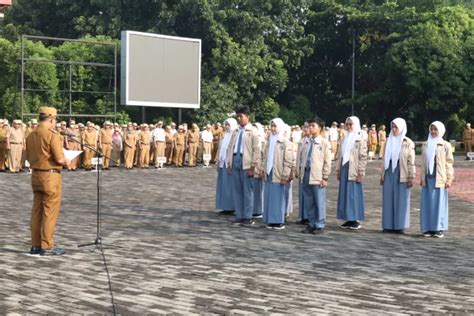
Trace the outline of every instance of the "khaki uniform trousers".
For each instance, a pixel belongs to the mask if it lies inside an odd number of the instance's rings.
[[[125,168],[132,168],[134,164],[134,162],[135,148],[130,148],[130,147],[125,145],[124,148],[124,162]]]
[[[61,175],[57,173],[41,172],[37,172],[33,171],[31,178],[34,197],[30,223],[32,246],[40,247],[44,249],[51,249],[54,243],[53,238],[57,221],[59,215],[60,209],[62,190],[62,185]]]
[[[471,139],[464,139],[464,145],[465,153],[467,154],[468,152],[472,152],[472,143],[473,143]]]
[[[206,155],[211,155],[212,151],[212,143],[210,142],[203,142],[203,154]],[[210,161],[205,161],[203,157],[204,164],[207,166],[209,166]],[[212,156],[211,157],[212,159]]]
[[[170,143],[166,143],[165,150],[165,157],[167,158],[167,162],[168,166],[173,160],[173,144],[171,141]]]
[[[110,159],[106,157],[111,157],[112,149],[112,144],[107,144],[103,143],[102,146],[102,154],[104,155],[103,160],[103,168],[109,168],[110,163]]]
[[[5,166],[7,158],[7,155],[6,142],[2,142],[1,144],[0,142],[0,170],[5,170]]]
[[[21,167],[21,162],[23,149],[23,145],[21,144],[15,144],[11,143],[10,145],[10,149],[8,154],[8,158],[9,170],[12,172],[16,172],[20,170],[22,166]]]
[[[184,145],[176,145],[175,152],[175,163],[177,167],[182,167],[183,165],[184,151],[185,153]]]
[[[198,147],[198,143],[190,143],[189,146],[188,152],[189,156],[189,160],[188,165],[191,166],[196,166],[197,155]]]
[[[380,148],[379,146],[379,158],[383,158],[384,152],[386,141],[380,141],[379,144]]]
[[[374,157],[376,152],[377,146],[377,144],[371,143],[369,146],[369,151],[373,152],[374,153]]]
[[[211,160],[214,164],[216,161],[218,148],[219,146],[219,142],[218,140],[214,140],[212,143],[212,155]]]
[[[85,146],[83,153],[83,163],[84,169],[91,169],[92,167],[92,158],[94,157],[95,153],[90,149],[86,147]]]
[[[146,144],[147,145],[142,145],[142,147],[140,149],[139,166],[142,168],[148,167],[149,165],[149,159],[150,145]]]
[[[159,165],[158,158],[161,157],[165,157],[165,142],[161,141],[157,142],[156,141],[154,146],[155,148],[154,152],[154,156],[155,166],[158,167]]]

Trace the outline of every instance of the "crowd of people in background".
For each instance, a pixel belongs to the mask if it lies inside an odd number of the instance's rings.
[[[93,159],[96,155],[94,150],[98,150],[103,154],[102,169],[108,170],[112,167],[119,167],[123,165],[126,169],[139,168],[162,168],[169,165],[195,167],[199,163],[203,163],[205,167],[216,163],[218,156],[218,146],[224,135],[223,126],[219,123],[205,125],[201,130],[196,123],[189,126],[185,123],[178,126],[174,123],[164,126],[163,122],[147,124],[130,123],[121,125],[106,120],[102,127],[89,122],[82,124],[70,119],[69,124],[64,121],[57,124],[56,128],[57,132],[69,134],[71,137],[63,137],[64,148],[71,150],[83,150],[82,154],[71,162],[69,169],[73,171],[78,169],[91,170],[93,166]],[[25,124],[20,120],[13,120],[11,127],[7,120],[0,119],[0,172],[7,170],[13,173],[21,172],[25,167],[26,137],[39,124],[35,118]],[[377,127],[373,123],[369,129],[365,124],[361,126],[361,136],[367,145],[368,159],[382,159],[387,139],[386,128],[383,124]],[[325,127],[320,134],[329,141],[333,160],[337,157],[340,151],[341,141],[346,130],[345,123],[333,122],[330,127]],[[295,151],[304,134],[301,126],[285,126],[286,132]],[[474,130],[468,122],[463,131],[463,139],[465,152],[471,152],[474,141]],[[271,133],[271,125],[263,126],[257,122],[254,127],[259,130],[261,135],[268,138]]]

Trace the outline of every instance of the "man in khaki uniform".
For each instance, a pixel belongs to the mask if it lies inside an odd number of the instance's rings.
[[[469,123],[467,123],[463,131],[463,137],[464,149],[466,154],[466,159],[470,159],[467,157],[467,153],[469,152],[472,152],[472,147],[474,140],[474,129],[471,128],[471,124]]]
[[[159,121],[156,126],[156,127],[152,133],[152,137],[154,146],[154,155],[155,161],[154,159],[155,166],[156,168],[160,167],[159,158],[165,156],[166,139],[166,135],[165,131],[162,127],[164,122],[160,121]]]
[[[377,150],[378,138],[376,129],[376,125],[372,123],[370,131],[369,130],[368,134],[369,152],[373,152],[373,158],[375,158],[376,148]]]
[[[378,133],[379,147],[379,159],[382,159],[384,154],[386,141],[386,136],[385,125],[381,125]]]
[[[205,130],[202,132],[201,136],[203,147],[203,161],[205,166],[209,166],[210,163],[212,159],[212,149],[214,136],[211,130],[211,125],[207,124]],[[204,155],[209,155],[211,159],[204,159]]]
[[[4,120],[0,118],[0,172],[4,172],[5,170],[5,165],[7,158],[7,131],[5,127]]]
[[[215,123],[217,124],[214,124],[211,130],[213,136],[212,149],[212,155],[211,159],[212,163],[216,163],[217,156],[219,144],[224,135],[224,131],[220,123]]]
[[[21,164],[22,152],[25,145],[24,133],[22,128],[22,124],[21,120],[13,120],[13,126],[9,132],[9,136],[7,142],[7,147],[9,151],[8,154],[8,160],[9,168],[10,172],[14,173],[18,173],[22,168]]]
[[[63,165],[67,165],[70,162],[64,157],[63,148],[60,137],[53,130],[57,114],[56,108],[42,107],[39,112],[40,116],[40,126],[29,134],[27,141],[27,158],[30,163],[32,171],[31,182],[34,196],[31,217],[31,238],[32,246],[30,252],[31,255],[61,255],[66,252],[62,249],[54,246],[53,237],[60,209],[62,189],[61,186],[62,182],[60,173]]]
[[[167,160],[166,164],[169,165],[171,164],[173,157],[173,143],[174,137],[171,130],[171,126],[166,126],[165,131],[165,156]]]
[[[132,123],[131,122],[127,124],[127,129],[124,135],[124,162],[125,168],[129,170],[133,168],[134,162],[134,158],[136,149],[136,145],[138,140],[138,135],[135,130]]]
[[[188,132],[187,137],[187,143],[189,159],[188,166],[193,167],[195,167],[197,162],[197,154],[200,138],[199,128],[196,124],[192,124],[192,129]]]
[[[103,169],[105,170],[109,170],[110,159],[112,152],[112,137],[113,131],[111,127],[112,125],[110,121],[105,121],[104,123],[104,127],[100,130],[99,139],[99,148],[101,151],[104,157],[103,158]]]
[[[81,138],[78,126],[76,125],[74,120],[70,120],[70,126],[66,130],[68,134],[73,135],[72,137],[67,137],[66,139],[67,149],[72,150],[81,150],[81,145],[77,141],[81,142]],[[71,161],[70,167],[69,165],[70,170],[75,171],[80,165],[80,159],[81,158],[77,157]]]
[[[149,163],[150,141],[150,135],[149,128],[147,124],[143,124],[142,126],[142,130],[139,136],[139,140],[138,145],[140,149],[139,166],[139,167],[143,169],[149,167]]]
[[[92,122],[88,122],[87,124],[87,128],[82,135],[82,143],[84,144],[83,149],[83,163],[84,169],[89,172],[92,168],[92,159],[95,155],[95,153],[90,147],[97,149],[97,141],[98,135],[93,123]]]
[[[183,125],[180,125],[178,131],[174,136],[174,143],[173,147],[175,148],[175,152],[174,157],[175,157],[175,161],[174,161],[177,167],[182,167],[183,165],[183,154],[185,150],[186,146],[186,136]]]

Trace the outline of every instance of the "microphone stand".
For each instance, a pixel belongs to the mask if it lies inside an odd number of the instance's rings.
[[[97,221],[96,232],[96,237],[94,241],[90,243],[82,244],[78,245],[78,247],[82,247],[95,245],[96,247],[102,244],[102,240],[100,226],[100,175],[99,160],[101,157],[106,158],[113,162],[118,164],[119,163],[110,157],[104,155],[101,151],[97,149],[92,146],[85,144],[78,140],[74,136],[67,134],[62,135],[66,137],[69,140],[71,140],[81,145],[82,146],[87,148],[94,152],[95,152],[97,160],[97,187],[96,185],[97,191],[96,196],[97,204],[96,217]]]

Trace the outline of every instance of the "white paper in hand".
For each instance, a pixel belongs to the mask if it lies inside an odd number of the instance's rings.
[[[74,150],[69,150],[63,149],[64,154],[66,159],[71,160],[72,160],[78,156],[82,153],[82,151]]]

